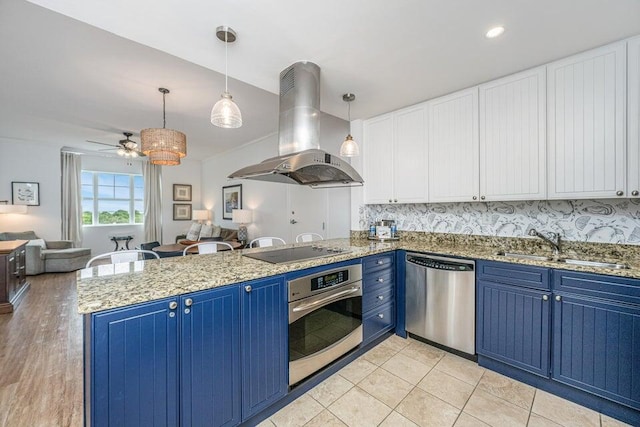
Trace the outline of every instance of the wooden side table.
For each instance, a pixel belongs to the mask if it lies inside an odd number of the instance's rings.
[[[26,279],[26,248],[27,240],[16,240],[12,241],[0,241],[0,314],[13,312],[28,289],[30,284]]]
[[[128,245],[129,243],[133,238],[133,236],[129,235],[125,235],[121,236],[111,236],[110,240],[114,242],[115,244],[115,251],[122,250],[128,250],[130,249]],[[121,247],[120,242],[124,242],[124,247]]]

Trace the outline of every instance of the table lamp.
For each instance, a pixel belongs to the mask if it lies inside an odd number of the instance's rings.
[[[232,209],[232,222],[239,224],[238,233],[238,240],[244,244],[248,239],[248,234],[247,230],[246,225],[252,222],[252,211],[247,209]]]
[[[193,213],[192,218],[200,223],[204,223],[203,222],[208,220],[209,218],[209,211],[207,210],[193,210]]]

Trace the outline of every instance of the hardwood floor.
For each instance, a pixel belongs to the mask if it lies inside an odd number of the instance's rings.
[[[81,426],[83,422],[82,334],[82,316],[77,313],[76,281],[74,273],[28,276],[31,287],[14,313],[0,315],[0,426]]]

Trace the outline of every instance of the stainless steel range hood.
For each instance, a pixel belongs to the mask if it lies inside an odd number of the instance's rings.
[[[279,152],[279,156],[241,169],[231,174],[229,178],[251,179],[294,184],[308,185],[314,188],[327,187],[358,186],[363,184],[363,179],[351,165],[338,157],[325,152],[319,149],[320,114],[320,69],[316,64],[309,62],[297,62],[281,72],[280,77]]]

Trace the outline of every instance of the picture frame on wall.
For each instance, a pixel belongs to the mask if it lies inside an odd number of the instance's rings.
[[[222,189],[222,201],[223,219],[230,220],[232,219],[232,209],[242,209],[242,184],[230,186],[224,186]]]
[[[192,204],[173,204],[173,221],[190,221],[192,218]]]
[[[173,201],[192,201],[192,185],[186,184],[173,184]]]
[[[35,182],[12,182],[12,204],[17,205],[40,206],[39,187],[39,183]]]

